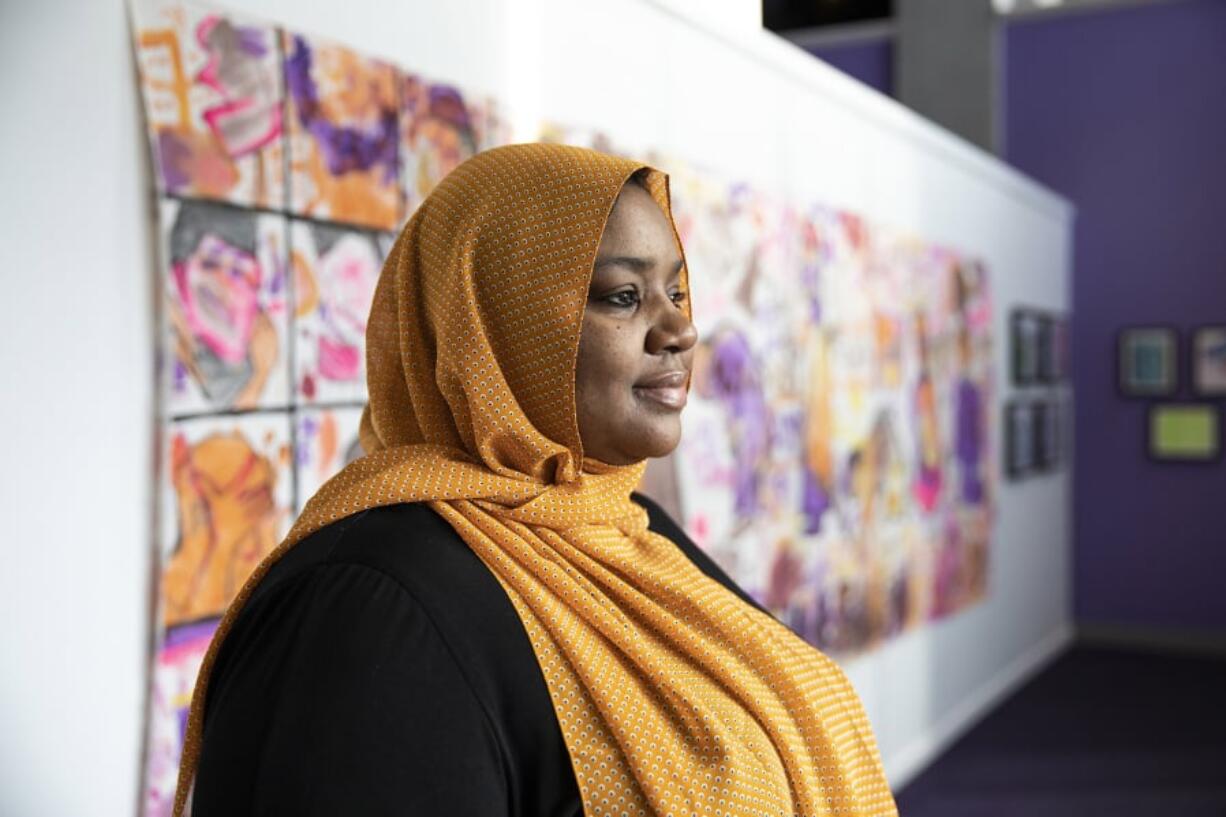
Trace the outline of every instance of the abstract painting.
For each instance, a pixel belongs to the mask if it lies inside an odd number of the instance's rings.
[[[431,82],[414,74],[403,74],[401,81],[401,109],[400,158],[406,202],[406,217],[415,209],[441,179],[463,161],[480,151],[511,142],[510,123],[494,98],[464,93],[453,85]]]
[[[279,209],[284,204],[283,99],[278,42],[273,26],[255,23],[202,4],[142,0],[134,4],[135,37],[141,86],[158,187],[162,193],[226,201],[245,206]]]
[[[285,83],[287,98],[290,210],[298,215],[391,231],[399,223],[403,205],[399,179],[398,136],[399,125],[398,72],[390,63],[365,56],[345,47],[287,31],[283,35]]]
[[[172,422],[164,428],[163,480],[161,490],[155,663],[152,672],[146,763],[145,814],[169,815],[192,688],[205,650],[220,617],[258,563],[282,540],[292,519],[292,483],[289,415],[285,411],[201,418]]]
[[[375,233],[312,222],[293,221],[290,234],[291,264],[294,275],[295,394],[298,404],[363,401],[365,397],[365,331],[375,286],[385,257],[388,239]]]
[[[267,412],[176,421],[168,426],[163,466],[166,476],[162,491],[160,551],[161,563],[160,622],[166,627],[220,615],[256,565],[288,532],[293,507],[290,447],[290,422],[288,412]]]
[[[172,416],[218,410],[285,407],[288,403],[287,350],[289,313],[286,238],[286,221],[283,217],[207,202],[167,199],[160,206],[163,268],[165,359],[168,409]]]

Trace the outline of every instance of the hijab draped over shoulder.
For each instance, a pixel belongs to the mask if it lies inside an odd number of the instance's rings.
[[[588,817],[608,815],[770,815],[896,815],[871,728],[853,687],[835,664],[772,617],[752,607],[696,567],[673,542],[648,530],[646,512],[630,498],[646,465],[612,466],[583,456],[575,404],[575,369],[579,337],[593,264],[605,223],[623,185],[642,164],[576,147],[525,143],[493,149],[469,159],[445,178],[409,219],[385,263],[376,291],[367,331],[368,402],[360,432],[366,455],[347,466],[313,496],[283,543],[261,564],[227,611],[201,668],[188,724],[175,811],[181,815],[199,754],[206,692],[213,660],[238,612],[269,566],[310,533],[364,509],[404,502],[426,502],[450,524],[501,583],[526,629],[553,703]],[[648,190],[671,221],[667,175],[648,167]],[[401,547],[414,547],[412,531],[406,531]]]

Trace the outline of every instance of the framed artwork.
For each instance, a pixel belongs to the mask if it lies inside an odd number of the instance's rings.
[[[1061,403],[1057,400],[1036,401],[1032,407],[1032,417],[1034,425],[1033,437],[1035,446],[1034,457],[1036,469],[1044,471],[1053,470],[1059,466],[1062,458],[1062,431],[1063,423]]]
[[[1010,330],[1011,364],[1014,384],[1018,386],[1032,385],[1040,382],[1041,336],[1043,329],[1043,316],[1035,311],[1024,309],[1017,309],[1011,313]]]
[[[1174,329],[1165,327],[1138,327],[1124,330],[1120,333],[1118,343],[1118,384],[1122,393],[1131,396],[1160,396],[1173,394],[1178,386],[1177,333]]]
[[[1005,412],[1006,455],[1005,462],[1007,476],[1013,479],[1019,479],[1036,471],[1035,418],[1034,403],[1028,402],[1013,402],[1006,405]]]
[[[1193,333],[1191,352],[1191,375],[1196,394],[1203,396],[1226,396],[1226,325],[1200,327]]]
[[[1056,320],[1053,316],[1045,314],[1038,314],[1034,317],[1037,324],[1037,381],[1048,385],[1061,381],[1060,363],[1058,356],[1056,342]]]
[[[1171,462],[1210,462],[1218,460],[1221,455],[1221,429],[1219,409],[1212,404],[1162,403],[1150,406],[1149,417],[1148,455],[1155,460]]]
[[[1052,373],[1051,382],[1056,383],[1063,382],[1068,379],[1070,372],[1070,328],[1069,319],[1065,316],[1054,316],[1050,318],[1049,369]]]

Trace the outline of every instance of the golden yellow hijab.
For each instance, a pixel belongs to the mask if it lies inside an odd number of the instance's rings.
[[[629,498],[646,464],[616,467],[582,457],[575,406],[575,361],[591,271],[606,219],[624,183],[642,164],[575,147],[526,143],[488,150],[458,166],[415,211],[392,250],[377,286],[367,336],[369,402],[361,424],[365,456],[346,467],[311,499],[286,539],[256,570],[222,620],[196,683],[174,812],[181,815],[200,751],[205,694],[214,657],[245,600],[271,564],[310,533],[363,509],[404,502],[424,502],[445,518],[497,578],[524,624],[550,693],[588,817],[608,815],[771,815],[896,815],[868,719],[853,689],[837,665],[778,622],[703,574],[673,542],[648,530],[646,512]],[[648,189],[671,221],[667,176],[649,168]],[[399,546],[413,547],[408,530]]]

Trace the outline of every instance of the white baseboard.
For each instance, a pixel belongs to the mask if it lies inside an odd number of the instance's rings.
[[[977,690],[965,697],[960,704],[941,717],[927,733],[918,737],[893,756],[886,766],[887,777],[893,790],[898,792],[986,714],[1047,665],[1075,639],[1072,624],[1065,624],[1056,629],[1008,664]]]

